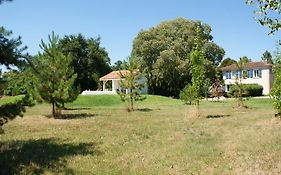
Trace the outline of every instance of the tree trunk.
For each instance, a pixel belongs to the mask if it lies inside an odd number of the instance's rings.
[[[55,108],[55,102],[52,102],[52,115],[54,119],[56,116],[56,108],[55,110],[56,106]]]

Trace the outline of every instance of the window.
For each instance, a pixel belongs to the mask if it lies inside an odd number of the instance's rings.
[[[254,70],[254,77],[257,78],[262,78],[262,70],[260,69],[256,69],[258,70]]]
[[[235,71],[234,74],[235,78],[242,78],[242,72],[240,71]]]
[[[247,77],[249,78],[253,78],[253,69],[249,69],[248,71],[247,69]]]
[[[231,72],[230,71],[226,71],[225,74],[226,79],[231,79]]]

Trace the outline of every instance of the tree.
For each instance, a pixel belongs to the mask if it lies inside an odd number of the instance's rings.
[[[180,94],[177,93],[182,89],[180,89],[181,85],[179,81],[173,81],[180,77],[182,72],[185,67],[183,66],[182,68],[182,62],[179,57],[178,58],[173,50],[166,50],[161,52],[156,62],[153,66],[153,68],[152,72],[155,77],[156,82],[155,86],[158,87],[160,94],[165,93],[165,91],[166,91],[170,92],[170,96],[176,97]],[[159,90],[163,90],[163,92],[162,92]]]
[[[269,64],[273,64],[272,56],[271,53],[266,50],[263,54],[262,58],[262,62],[263,61]]]
[[[258,15],[257,21],[263,26],[265,26],[269,28],[270,30],[270,34],[274,34],[277,31],[281,29],[281,23],[280,19],[281,9],[281,1],[279,0],[246,0],[247,3],[252,5],[256,4],[258,9],[258,10],[254,12]]]
[[[194,94],[195,90],[194,88],[196,88],[190,84],[188,84],[182,89],[184,90],[180,91],[180,98],[184,103],[188,105],[192,105],[194,103],[195,99],[196,98]]]
[[[252,61],[251,59],[246,56],[242,56],[242,57],[238,59],[245,64],[246,63],[248,63]]]
[[[74,73],[78,74],[74,84],[76,88],[80,87],[81,91],[92,89],[97,89],[100,85],[99,77],[103,76],[111,71],[110,60],[107,52],[104,48],[100,46],[100,37],[95,39],[91,38],[87,39],[81,34],[77,34],[79,35],[74,35],[66,36],[59,41],[59,45],[62,51],[65,55],[69,54],[73,57],[71,65],[74,69]]]
[[[36,73],[37,82],[37,87],[39,92],[42,99],[52,104],[52,116],[57,117],[61,114],[56,109],[63,106],[65,102],[74,101],[78,95],[77,90],[73,85],[75,80],[77,76],[74,72],[70,64],[71,64],[72,59],[69,55],[65,55],[61,52],[58,44],[59,40],[58,36],[55,36],[54,31],[51,36],[49,34],[49,43],[47,44],[42,41],[40,46],[43,52],[39,54],[34,63],[36,70],[40,70],[40,72]]]
[[[215,68],[221,61],[224,55],[224,50],[212,41],[211,29],[209,25],[201,23],[200,21],[193,21],[182,18],[178,18],[170,21],[165,21],[156,26],[146,31],[141,31],[134,40],[133,43],[132,56],[138,60],[139,68],[145,75],[148,81],[148,85],[149,93],[170,96],[174,96],[178,97],[180,90],[183,89],[186,84],[190,83],[191,77],[189,70],[190,64],[190,54],[195,45],[196,28],[198,28],[198,37],[203,43],[202,49],[204,57],[204,65],[208,73],[208,77],[213,80],[215,76],[213,72]],[[170,64],[165,64],[163,60],[168,61],[177,67],[173,68],[178,70],[174,73],[180,74],[175,78],[170,78],[167,70],[170,70]],[[176,89],[172,88],[166,88],[172,85],[178,85]],[[159,78],[159,75],[164,76]]]
[[[274,107],[277,111],[277,112],[276,116],[281,117],[281,88],[280,83],[281,85],[281,53],[278,45],[275,52],[274,53],[274,66],[273,64],[274,79],[273,86],[271,90],[271,95],[273,99],[273,103]]]
[[[243,94],[246,93],[243,88],[242,81],[246,76],[246,72],[244,70],[245,64],[247,63],[247,59],[244,58],[246,57],[242,57],[238,59],[240,60],[236,63],[236,66],[238,70],[238,74],[235,78],[235,86],[234,84],[235,88],[235,96],[237,99],[237,106],[238,108],[245,107],[244,103],[243,102]]]
[[[199,112],[199,107],[200,101],[202,98],[202,87],[203,87],[206,76],[205,77],[204,59],[204,53],[201,51],[197,49],[195,49],[195,50],[191,52],[191,67],[190,71],[192,78],[191,83],[192,81],[192,85],[194,88],[194,92],[195,103],[197,106],[198,116],[200,115]]]
[[[30,56],[27,54],[23,54],[23,50],[24,51],[28,48],[25,46],[21,46],[22,44],[21,37],[15,38],[17,39],[11,38],[12,32],[7,30],[3,27],[0,27],[0,65],[4,65],[10,68],[10,66],[15,66],[20,67],[24,66],[27,62],[30,62]]]
[[[236,63],[236,60],[232,59],[228,57],[229,58],[227,58],[223,60],[222,61],[220,65],[221,68],[224,67],[231,65]]]
[[[208,101],[208,97],[210,93],[210,87],[212,84],[210,83],[212,83],[210,79],[208,78],[206,78],[203,84],[202,88],[202,92],[206,100]]]
[[[135,61],[131,56],[126,63],[125,67],[127,71],[123,75],[120,71],[122,79],[120,82],[120,86],[122,89],[122,90],[118,92],[122,101],[127,102],[128,102],[128,108],[127,108],[129,112],[134,110],[134,102],[137,101],[141,101],[145,99],[146,99],[146,97],[141,95],[141,89],[144,87],[145,83],[141,80],[143,77],[139,70],[138,71],[137,66]]]
[[[123,61],[119,60],[117,61],[116,61],[112,67],[112,69],[113,71],[124,70],[125,68],[124,69],[126,62],[124,59]]]
[[[32,106],[30,105],[35,105],[35,102],[42,101],[42,100],[38,92],[36,87],[34,75],[31,69],[32,68],[30,68],[23,71],[19,71],[15,70],[7,72],[3,74],[3,81],[4,81],[6,85],[4,89],[4,94],[10,96],[23,95],[27,96],[25,98],[25,105]]]

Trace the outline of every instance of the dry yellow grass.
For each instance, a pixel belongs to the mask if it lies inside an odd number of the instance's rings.
[[[66,111],[68,119],[54,119],[43,116],[50,113],[50,107],[45,104],[39,105],[27,110],[26,116],[10,122],[4,126],[6,133],[0,136],[1,141],[0,162],[0,173],[7,172],[18,174],[32,174],[36,173],[47,174],[281,174],[281,121],[273,117],[274,111],[268,99],[251,100],[246,102],[250,108],[236,111],[233,107],[233,101],[217,103],[213,102],[203,102],[200,111],[201,117],[196,117],[194,107],[186,106],[179,101],[164,98],[159,101],[154,97],[138,104],[140,110],[130,113],[126,112],[124,104],[119,104],[108,108],[104,106],[82,108],[78,104],[71,107],[79,106],[81,109]]]

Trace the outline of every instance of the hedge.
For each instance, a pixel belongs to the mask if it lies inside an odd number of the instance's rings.
[[[242,88],[244,93],[243,92],[243,97],[249,97],[262,96],[263,88],[261,85],[255,84],[242,84]],[[230,88],[230,90],[227,94],[227,96],[231,97],[235,96],[236,92],[236,87],[237,86],[233,85]]]
[[[1,126],[8,122],[8,120],[12,120],[13,119],[17,116],[23,116],[23,112],[25,112],[25,107],[24,105],[26,96],[24,95],[19,95],[17,96],[5,97],[1,98],[0,103],[0,134],[3,133]]]

